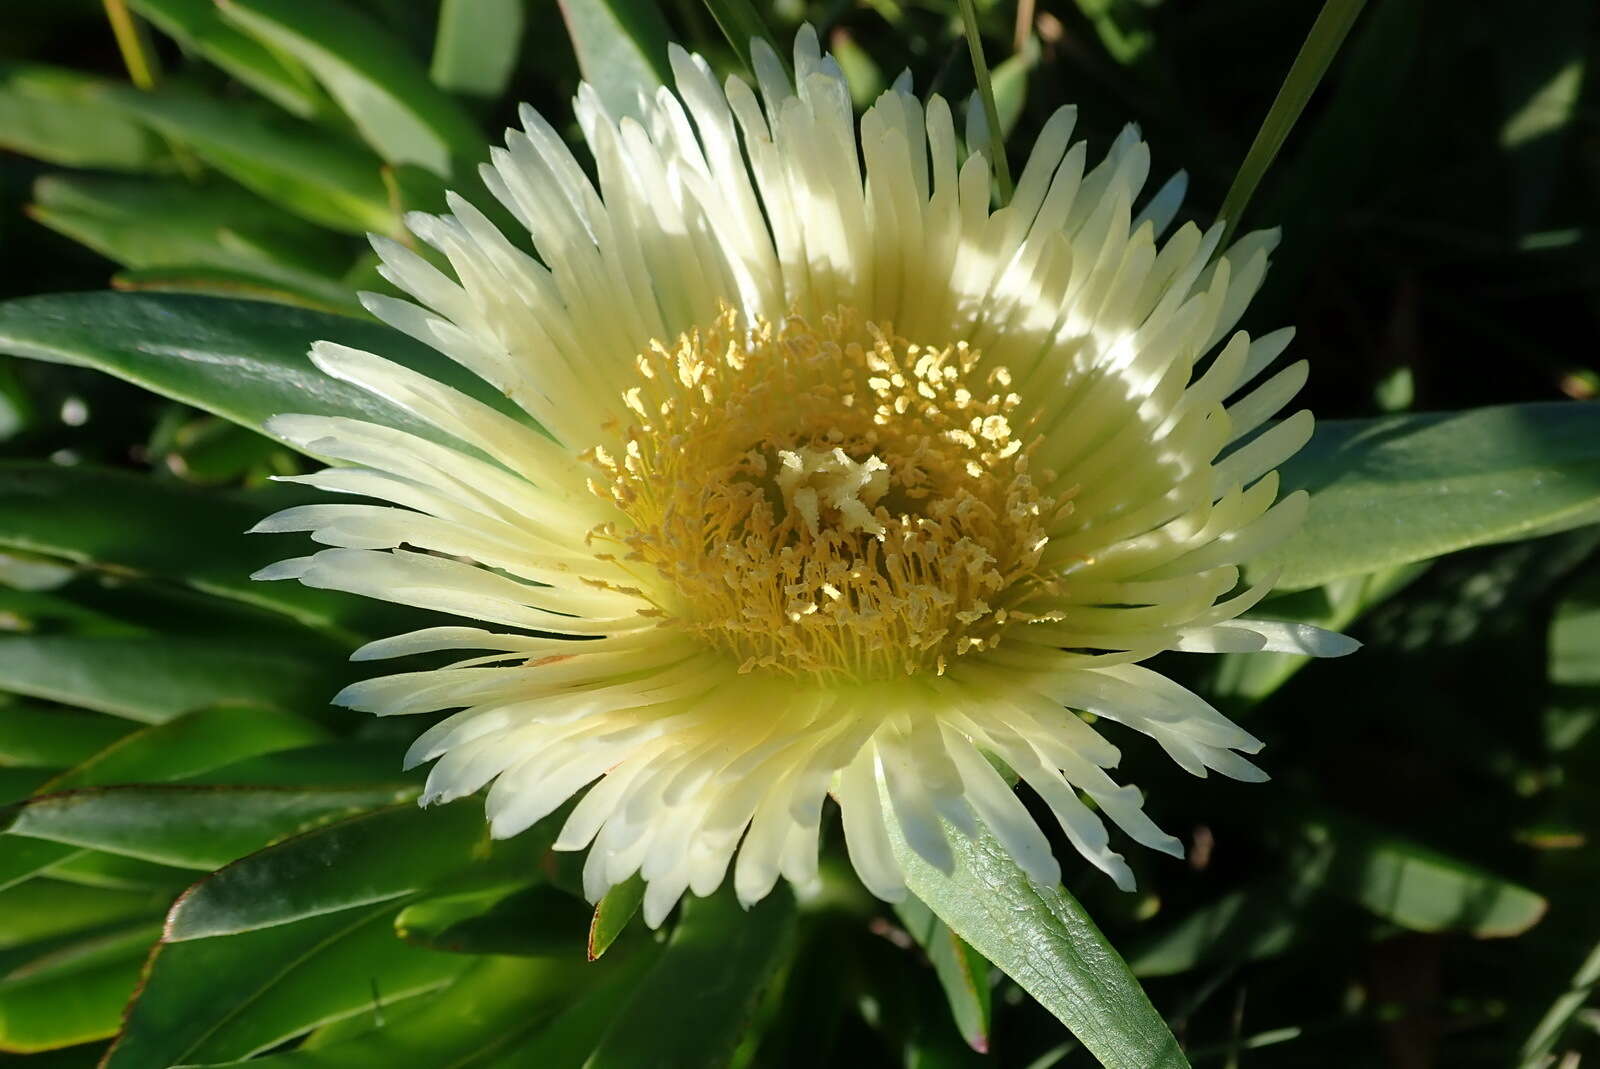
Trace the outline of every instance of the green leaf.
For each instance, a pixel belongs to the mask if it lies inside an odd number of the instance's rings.
[[[470,800],[431,809],[403,806],[347,820],[268,848],[217,872],[196,885],[177,902],[169,918],[167,940],[174,942],[207,938],[288,924],[307,918],[397,899],[428,888],[475,860],[489,858],[487,831],[479,801]]]
[[[1013,188],[1004,142],[1005,129],[1002,125],[998,113],[994,86],[983,50],[976,10],[972,0],[958,0],[969,54],[989,136],[987,146],[968,145],[969,151],[982,152],[993,169],[1001,205],[1007,204],[1011,199]]]
[[[109,935],[96,937],[59,950],[9,973],[0,983],[0,1051],[30,1053],[75,1045],[115,1035],[121,1023],[123,1008],[136,983],[152,940],[159,934],[159,925],[152,924]]]
[[[182,868],[211,870],[266,846],[270,842],[324,823],[396,802],[410,791],[383,785],[314,790],[261,787],[161,786],[105,787],[41,796],[18,807],[5,830],[11,835],[100,850]]]
[[[274,648],[258,643],[247,646],[234,639],[180,636],[120,637],[54,635],[0,637],[0,685],[13,692],[155,724],[209,705],[241,704],[286,709],[322,709],[348,673],[297,647]]]
[[[995,105],[1001,132],[1004,137],[1009,137],[1020,119],[1026,102],[1029,76],[1040,60],[1041,50],[1037,38],[1030,35],[1026,40],[1023,49],[998,64],[993,73],[992,85],[995,98]]]
[[[322,745],[285,750],[248,758],[192,776],[184,777],[185,782],[197,783],[325,786],[385,782],[410,779],[402,770],[405,743],[346,740]]]
[[[381,1005],[373,1008],[374,1027],[366,1033],[334,1042],[271,1055],[242,1064],[261,1069],[369,1069],[373,1066],[403,1066],[407,1069],[458,1069],[463,1066],[478,1067],[530,1028],[543,1024],[558,1009],[565,997],[591,981],[591,973],[551,959],[485,958],[457,982],[399,1021],[378,1025],[385,1015]],[[524,1059],[514,1065],[559,1069],[557,1062]],[[151,1063],[111,1061],[106,1069],[131,1069]]]
[[[199,711],[130,734],[45,783],[38,784],[32,793],[127,783],[169,782],[191,776],[252,756],[327,737],[325,732],[302,718],[289,714],[256,708],[226,707]],[[38,872],[61,873],[65,867],[103,864],[105,855],[60,844],[29,842],[19,855],[14,846],[22,839],[0,836],[0,846],[11,848],[9,867],[0,861],[6,882],[16,882]]]
[[[369,143],[386,159],[395,164],[414,164],[444,178],[487,156],[486,146],[476,126],[456,102],[435,86],[397,38],[370,17],[338,0],[324,0],[311,6],[293,0],[217,0],[223,16],[252,35],[290,55],[309,69],[355,124]]]
[[[307,588],[297,584],[253,582],[248,576],[265,565],[305,552],[302,538],[245,533],[270,512],[308,499],[305,493],[277,486],[264,491],[204,492],[170,481],[159,481],[127,472],[29,462],[0,462],[0,547],[50,555],[124,574],[141,575],[181,583],[203,592],[284,614],[349,646],[399,629],[405,617],[366,599]]]
[[[1157,38],[1151,28],[1149,15],[1146,6],[1126,3],[1121,0],[1076,0],[1076,5],[1093,27],[1107,53],[1118,63],[1128,67],[1137,64],[1156,46]]]
[[[125,171],[150,171],[163,165],[171,159],[162,144],[138,123],[103,106],[98,94],[105,83],[76,71],[45,66],[0,64],[0,147],[63,166]]]
[[[284,304],[343,315],[359,314],[359,302],[353,291],[339,283],[314,282],[306,285],[299,281],[283,280],[246,269],[242,270],[203,265],[172,264],[155,267],[122,270],[111,277],[113,289],[128,292],[183,293]]]
[[[234,1008],[206,1037],[183,1052],[185,1062],[221,1062],[248,1057],[328,1023],[372,1012],[376,1005],[438,991],[453,982],[472,962],[459,956],[416,947],[395,937],[390,909],[381,907],[362,911],[358,923],[315,947],[248,1001]],[[192,1001],[203,1004],[209,1001],[204,977],[186,976],[163,970],[163,980],[188,987]]]
[[[70,766],[75,764],[129,733],[134,727],[125,721],[97,714],[65,709],[12,703],[0,705],[0,765]]]
[[[42,879],[0,891],[0,914],[6,921],[0,928],[0,949],[8,950],[146,917],[159,912],[168,903],[164,896],[149,892],[87,887],[50,879]]]
[[[442,88],[465,96],[494,99],[504,94],[515,67],[523,36],[524,0],[442,0],[430,72],[433,82]]]
[[[396,232],[400,222],[383,177],[381,161],[364,150],[320,128],[267,115],[245,105],[172,90],[155,92],[105,91],[102,108],[138,120],[184,146],[235,181],[306,220],[343,233]]]
[[[1303,856],[1296,865],[1305,879],[1317,881],[1328,891],[1358,903],[1376,915],[1416,932],[1462,931],[1482,939],[1519,935],[1541,920],[1549,905],[1542,896],[1473,865],[1348,816],[1325,811],[1309,812],[1298,828]]]
[[[184,778],[249,757],[326,740],[330,737],[325,729],[300,716],[278,711],[247,707],[224,707],[199,710],[165,723],[142,729],[116,742],[50,782],[49,791],[134,783],[163,782]]]
[[[725,886],[709,898],[688,900],[663,954],[615,1014],[614,1022],[585,1066],[589,1069],[633,1069],[644,1064],[674,1069],[725,1065],[761,998],[764,989],[791,956],[796,915],[792,898],[783,886],[746,912],[741,910],[730,887]]]
[[[590,924],[586,952],[590,962],[598,960],[624,931],[642,903],[645,891],[645,882],[636,874],[623,883],[613,886],[595,907]]]
[[[1255,191],[1333,60],[1366,0],[1327,0],[1295,59],[1226,196],[1218,217],[1226,222],[1231,235]]]
[[[328,109],[329,103],[305,69],[280,52],[266,46],[229,25],[218,13],[214,0],[129,0],[130,6],[164,32],[293,115],[311,120]]]
[[[1551,1004],[1530,1033],[1519,1052],[1518,1069],[1544,1069],[1551,1064],[1550,1055],[1568,1026],[1590,1000],[1600,982],[1600,942],[1590,948],[1571,979],[1566,990]]]
[[[749,69],[753,70],[750,47],[753,39],[765,40],[780,58],[786,56],[789,50],[779,45],[772,35],[765,21],[750,0],[704,0],[705,6],[710,12],[742,63]]]
[[[932,963],[949,1005],[957,1027],[970,1047],[982,1054],[988,1051],[992,1007],[989,980],[990,963],[957,935],[923,903],[909,895],[905,900],[895,905],[897,915]]]
[[[461,390],[513,416],[518,411],[512,403],[437,352],[383,325],[272,304],[187,295],[86,293],[46,295],[0,303],[0,350],[35,359],[94,368],[259,431],[273,414],[296,413],[345,416],[393,426],[438,441],[450,441],[438,429],[353,386],[329,378],[313,366],[306,355],[313,341],[327,340],[376,353]]]
[[[1542,403],[1481,408],[1461,413],[1439,413],[1319,423],[1311,443],[1281,469],[1285,489],[1306,488],[1313,493],[1306,527],[1282,546],[1251,563],[1260,574],[1281,566],[1278,587],[1289,590],[1319,586],[1341,577],[1396,567],[1482,544],[1529,537],[1593,518],[1600,505],[1600,407],[1579,403]]]
[[[896,857],[905,873],[909,889],[957,934],[1054,1014],[1109,1069],[1163,1069],[1188,1065],[1176,1041],[1121,958],[1079,904],[1061,888],[1036,885],[986,831],[976,841],[948,826],[946,832],[956,862],[952,874],[944,875],[909,848],[891,809],[885,807],[885,820]]]
[[[49,866],[43,873],[49,878],[78,886],[108,890],[153,892],[159,894],[163,912],[180,891],[193,882],[195,876],[189,871],[97,851],[72,850],[70,856]],[[43,842],[39,840],[17,839],[16,842]]]
[[[138,995],[129,1006],[125,1026],[103,1063],[106,1069],[158,1069],[191,1062],[190,1055],[212,1043],[222,1050],[252,1046],[279,1030],[292,1035],[316,1025],[319,980],[332,977],[340,986],[333,994],[331,1018],[368,1009],[382,994],[382,977],[360,967],[359,962],[340,961],[339,946],[364,931],[374,930],[405,953],[425,954],[394,939],[385,924],[382,906],[356,912],[311,918],[296,924],[223,938],[177,943],[162,940],[150,957]],[[430,956],[459,964],[443,954]]]
[[[1139,941],[1128,955],[1128,965],[1137,977],[1176,975],[1206,962],[1229,963],[1256,960],[1282,953],[1313,926],[1314,917],[1307,912],[1307,883],[1289,880],[1272,880],[1230,892],[1191,911],[1160,933]]]
[[[6,805],[23,799],[35,792],[37,788],[56,774],[54,769],[33,767],[23,768],[2,767],[0,771],[0,805]],[[0,886],[8,885],[3,874],[4,864],[0,861]]]
[[[37,220],[129,268],[210,267],[303,292],[349,313],[362,314],[354,293],[335,279],[354,258],[342,240],[293,216],[230,183],[187,184],[176,180],[56,175],[38,180],[30,213]]]
[[[1544,733],[1547,745],[1554,754],[1571,755],[1582,753],[1600,725],[1600,573],[1592,570],[1575,581],[1557,606],[1548,636],[1548,673],[1552,692],[1544,716]],[[0,709],[0,724],[6,714]]]
[[[406,907],[395,918],[395,930],[399,937],[415,945],[459,954],[558,955],[571,960],[583,946],[590,912],[581,901],[547,884],[502,886],[476,889],[428,898]]]
[[[657,5],[647,0],[560,0],[560,7],[584,79],[595,89],[606,108],[617,117],[642,118],[639,97],[653,95],[655,89],[672,78],[667,58],[670,31]]]
[[[614,956],[602,964],[590,963],[575,974],[567,973],[577,999],[564,1005],[548,1020],[538,1020],[531,1034],[498,1052],[482,1064],[482,1069],[524,1069],[530,1065],[545,1069],[590,1069],[589,1057],[608,1030],[617,1024],[618,1011],[659,956],[661,948],[653,943],[632,949],[625,955]]]

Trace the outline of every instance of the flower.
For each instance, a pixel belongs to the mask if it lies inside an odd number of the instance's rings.
[[[1189,772],[1265,778],[1245,757],[1261,744],[1198,697],[1138,663],[1163,650],[1349,652],[1350,640],[1308,627],[1241,619],[1273,586],[1268,574],[1241,589],[1241,566],[1293,533],[1307,509],[1303,491],[1278,499],[1277,466],[1309,438],[1309,412],[1268,424],[1306,379],[1301,362],[1239,396],[1284,351],[1292,332],[1229,333],[1262,279],[1275,234],[1251,233],[1218,257],[1219,230],[1187,225],[1158,245],[1184,191],[1181,174],[1135,212],[1149,153],[1130,126],[1091,169],[1067,108],[1045,125],[1009,205],[992,212],[990,168],[976,149],[963,156],[947,103],[895,86],[855,123],[841,72],[807,28],[796,40],[792,83],[773,52],[756,44],[757,93],[736,77],[719,91],[704,60],[674,49],[675,84],[619,122],[584,85],[575,108],[598,172],[598,191],[548,123],[528,108],[482,177],[533,238],[535,260],[458,196],[446,216],[410,215],[407,226],[450,262],[453,278],[400,244],[376,237],[386,277],[420,303],[366,294],[371,312],[478,374],[527,415],[522,420],[379,356],[319,342],[316,365],[396,405],[436,432],[431,437],[348,418],[280,415],[271,432],[339,465],[294,480],[386,504],[328,503],[289,508],[256,529],[307,532],[330,548],[258,573],[460,615],[500,628],[436,627],[368,644],[359,660],[447,650],[480,651],[445,668],[360,681],[335,700],[382,716],[455,710],[416,739],[408,763],[433,762],[422,801],[445,802],[483,789],[493,835],[515,836],[586,788],[555,840],[558,850],[588,850],[583,884],[593,899],[637,871],[648,881],[644,916],[655,926],[686,890],[708,895],[728,874],[747,906],[785,878],[814,881],[825,796],[837,798],[852,862],[869,890],[890,901],[905,894],[886,819],[936,868],[954,863],[946,835],[989,830],[1032,878],[1052,885],[1061,875],[1045,834],[985,754],[999,756],[1047,804],[1075,849],[1126,888],[1133,878],[1096,810],[1138,843],[1181,856],[1181,846],[1144,814],[1140,792],[1109,777],[1120,753],[1082,713],[1147,734]]]

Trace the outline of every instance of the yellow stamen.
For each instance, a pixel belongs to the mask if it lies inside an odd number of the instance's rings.
[[[628,390],[625,403],[640,421],[623,432],[622,456],[597,446],[588,457],[605,475],[590,484],[631,521],[596,528],[591,539],[618,543],[620,559],[645,563],[660,579],[647,584],[664,617],[738,656],[743,670],[862,679],[942,670],[952,658],[996,645],[1005,627],[1042,618],[1025,607],[1045,586],[1036,569],[1047,541],[1043,525],[1068,503],[1041,496],[1028,472],[1029,447],[1009,420],[1019,401],[1003,368],[976,371],[981,355],[963,343],[939,349],[911,343],[845,309],[814,327],[799,316],[744,327],[738,312],[726,308],[716,322],[639,357],[640,382]]]

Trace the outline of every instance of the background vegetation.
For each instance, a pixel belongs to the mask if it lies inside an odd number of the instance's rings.
[[[808,19],[837,54],[862,104],[906,68],[919,88],[964,100],[974,86],[956,0],[675,0],[316,0],[64,0],[6,8],[0,34],[0,296],[117,289],[131,294],[0,305],[1,350],[0,385],[0,689],[0,838],[0,1045],[29,1067],[217,1065],[265,1054],[265,1066],[784,1065],[1094,1065],[1053,1015],[919,905],[890,911],[856,888],[833,830],[827,893],[796,910],[783,894],[746,916],[720,897],[689,904],[664,946],[642,932],[626,890],[592,918],[538,832],[488,850],[475,800],[420,814],[397,758],[416,725],[374,723],[327,707],[361,638],[417,625],[425,614],[247,583],[249,571],[297,547],[239,533],[291,495],[265,481],[308,463],[251,429],[304,383],[293,363],[311,338],[338,335],[404,350],[354,304],[356,288],[383,288],[360,234],[397,231],[400,210],[441,208],[445,184],[479,196],[473,166],[527,100],[577,140],[568,102],[584,69],[616,100],[663,69],[668,38],[739,70],[723,30],[755,15],[782,41]],[[1368,644],[1354,659],[1305,667],[1281,656],[1171,661],[1267,741],[1268,786],[1191,780],[1156,753],[1129,747],[1127,775],[1149,791],[1152,816],[1190,843],[1188,863],[1140,854],[1134,896],[1069,861],[1067,886],[1126,959],[1195,1066],[1571,1066],[1600,1054],[1600,881],[1600,528],[1600,425],[1595,422],[1600,200],[1595,5],[1587,0],[1371,0],[1249,207],[1245,225],[1283,225],[1286,237],[1246,329],[1292,324],[1314,371],[1305,399],[1323,420],[1523,405],[1456,420],[1330,426],[1294,470],[1334,531],[1270,611],[1349,627]],[[1188,170],[1188,217],[1210,222],[1321,5],[1300,0],[997,0],[976,5],[1015,169],[1051,110],[1074,102],[1094,147],[1134,120],[1152,145],[1156,176]],[[195,302],[186,292],[265,300],[272,306]],[[1433,428],[1388,449],[1384,427]]]

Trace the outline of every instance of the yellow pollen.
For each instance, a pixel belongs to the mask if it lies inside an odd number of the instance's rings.
[[[611,450],[597,446],[586,455],[601,474],[590,485],[627,517],[591,531],[591,543],[614,542],[611,558],[642,563],[639,582],[666,626],[680,626],[738,657],[742,670],[866,680],[944,669],[951,659],[996,645],[1007,627],[1047,618],[1028,609],[1050,586],[1036,571],[1047,540],[1045,526],[1071,503],[1041,495],[1028,471],[1030,443],[1012,422],[1020,401],[1004,368],[979,368],[980,354],[963,343],[939,348],[909,342],[845,309],[815,325],[798,316],[748,324],[726,307],[716,321],[639,356],[640,379],[623,397],[636,420]]]

